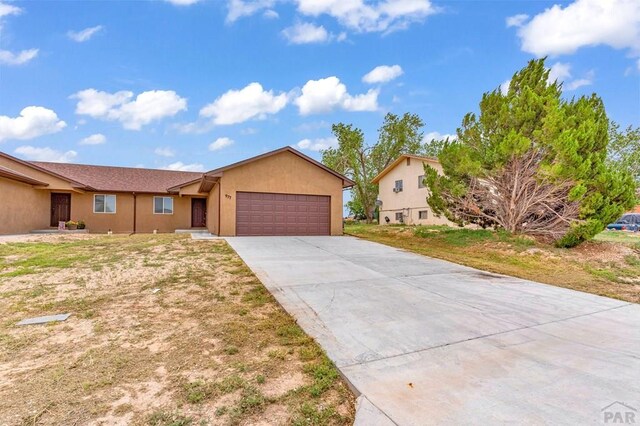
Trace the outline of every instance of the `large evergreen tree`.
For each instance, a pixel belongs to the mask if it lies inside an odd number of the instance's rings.
[[[611,167],[607,161],[609,123],[602,100],[595,95],[563,101],[561,83],[548,81],[549,73],[541,59],[530,61],[527,67],[516,73],[511,80],[508,93],[504,94],[498,89],[484,94],[480,103],[480,114],[467,113],[458,132],[458,139],[445,144],[439,156],[444,172],[443,177],[427,166],[426,180],[431,192],[428,202],[436,214],[443,214],[451,220],[460,224],[470,223],[505,229],[511,232],[545,237],[562,246],[573,246],[594,236],[633,204],[635,184],[628,172]]]

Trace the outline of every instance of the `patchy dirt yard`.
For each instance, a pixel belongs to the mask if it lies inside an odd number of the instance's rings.
[[[407,250],[492,272],[499,273],[633,302],[640,303],[640,233],[604,232],[591,241],[570,249],[561,249],[526,238],[489,230],[431,226],[384,226],[360,224],[352,224],[345,227],[345,233]]]
[[[258,280],[224,241],[195,241],[186,236],[164,235],[136,235],[132,236],[50,236],[33,238],[30,242],[0,242],[0,425],[146,424],[150,425],[247,424],[341,425],[353,423],[354,398],[318,345],[282,310]],[[59,313],[72,313],[66,322],[18,327],[14,324],[25,318]]]

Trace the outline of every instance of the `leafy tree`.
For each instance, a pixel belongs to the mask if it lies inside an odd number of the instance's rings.
[[[420,155],[437,158],[440,154],[445,145],[450,141],[448,137],[444,139],[433,139],[430,141],[426,141],[423,145],[420,151]]]
[[[549,72],[542,59],[532,61],[513,76],[507,95],[503,95],[499,89],[484,94],[480,103],[480,115],[466,114],[458,131],[458,140],[446,142],[439,156],[445,176],[440,176],[430,167],[426,167],[426,180],[431,192],[428,202],[436,214],[443,214],[449,219],[460,224],[473,223],[486,227],[504,228],[508,231],[553,239],[559,246],[573,246],[594,236],[634,203],[634,182],[628,172],[613,167],[606,161],[608,140],[609,122],[601,99],[595,95],[566,101],[561,98],[561,84],[548,82]]]
[[[620,130],[620,126],[616,123],[612,122],[609,129],[609,160],[612,165],[620,169],[628,171],[633,177],[638,184],[640,184],[640,127],[629,126],[623,131]]]
[[[329,167],[348,177],[354,181],[355,185],[352,191],[352,201],[349,207],[353,213],[363,212],[369,222],[373,219],[378,190],[376,185],[372,183],[372,179],[402,154],[419,152],[421,148],[423,121],[415,114],[406,113],[401,116],[388,112],[380,129],[377,143],[373,145],[365,144],[364,135],[361,130],[350,125],[340,123],[332,125],[332,131],[339,143],[337,148],[331,148],[322,152],[322,162]]]

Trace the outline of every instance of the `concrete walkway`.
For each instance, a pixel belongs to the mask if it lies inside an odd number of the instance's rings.
[[[640,423],[640,305],[485,272],[417,255],[375,243],[348,237],[244,237],[226,239],[283,306],[322,346],[354,388],[361,394],[355,423],[364,425],[487,424],[596,424],[603,423],[607,411],[622,412],[631,410],[620,403],[600,411],[616,401],[637,410],[635,420]]]

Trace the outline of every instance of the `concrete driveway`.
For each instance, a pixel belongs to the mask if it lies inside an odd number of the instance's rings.
[[[226,239],[283,306],[322,346],[354,388],[362,394],[356,420],[357,424],[396,424],[400,425],[513,423],[528,424],[603,424],[606,415],[635,415],[635,422],[640,424],[640,305],[485,272],[417,255],[375,243],[348,237],[241,237]]]

